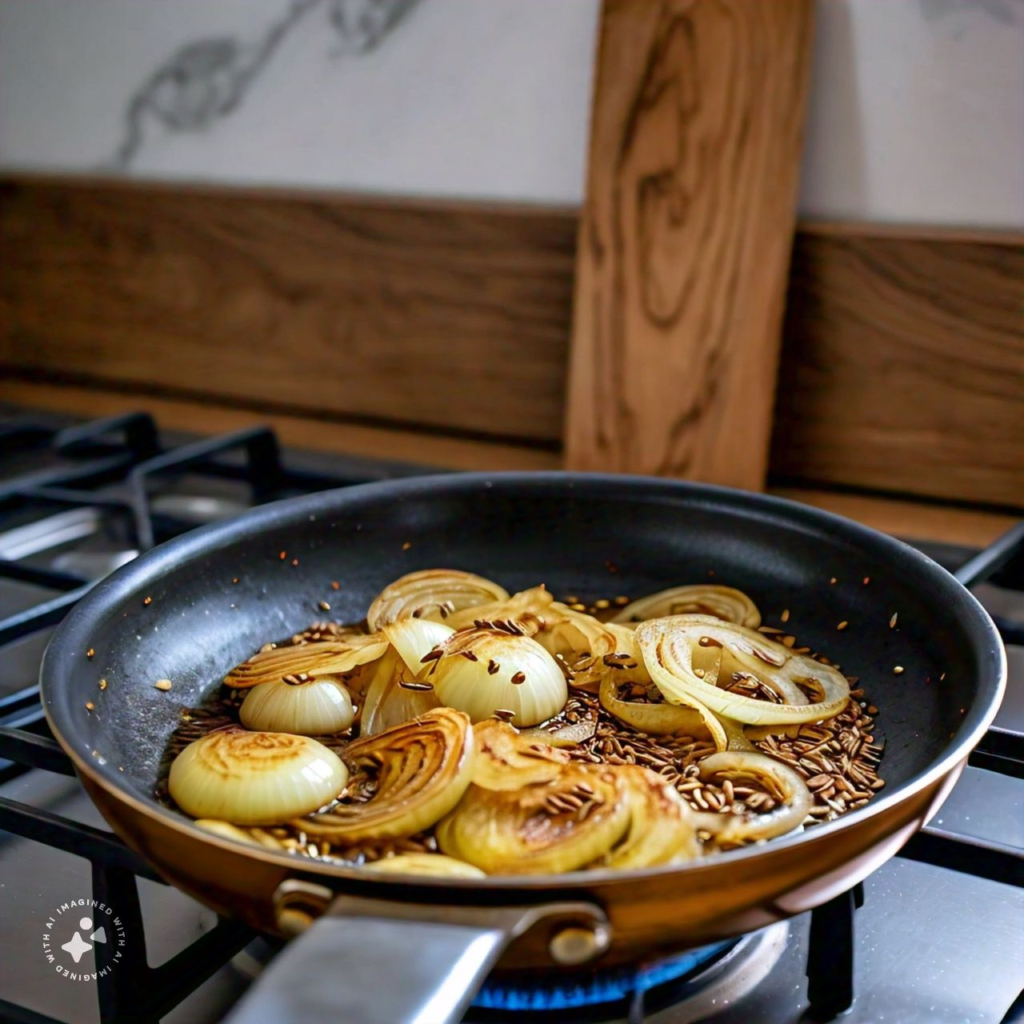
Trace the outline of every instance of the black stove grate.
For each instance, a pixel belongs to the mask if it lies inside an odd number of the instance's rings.
[[[186,477],[199,478],[202,493],[212,489],[219,497],[203,513],[223,516],[269,500],[413,472],[415,468],[334,461],[331,467],[285,463],[272,430],[256,428],[221,437],[176,444],[165,442],[150,415],[136,413],[59,429],[27,418],[0,423],[0,439],[7,464],[11,452],[16,471],[0,478],[0,517],[20,523],[89,508],[135,552],[198,525],[187,497],[173,488]],[[131,931],[140,938],[120,968],[97,980],[101,1021],[157,1022],[255,937],[249,929],[227,919],[165,963],[154,968],[147,963],[137,878],[163,881],[112,833],[0,796],[0,829],[88,859],[92,866],[93,898],[117,906]],[[853,1003],[854,914],[864,897],[859,884],[813,912],[807,972],[810,1020],[829,1021],[847,1010]],[[72,777],[73,765],[47,730],[35,683],[0,698],[0,784],[35,768]],[[0,646],[6,646],[56,625],[98,579],[85,568],[55,569],[33,565],[30,559],[5,557],[0,548],[0,577],[37,587],[51,595],[0,619]],[[900,856],[1024,887],[1024,851],[962,836],[929,825],[902,849]],[[1024,577],[1024,527],[1023,523],[961,565],[956,574],[966,586],[1011,577],[1018,590]],[[1024,778],[1024,736],[994,728],[971,757],[972,765]],[[628,1019],[639,1022],[658,1001],[658,986],[635,991],[627,1002]],[[31,1010],[0,1000],[0,1019],[31,1024],[60,1024]],[[1018,622],[998,621],[1007,643],[1024,643],[1024,628]]]

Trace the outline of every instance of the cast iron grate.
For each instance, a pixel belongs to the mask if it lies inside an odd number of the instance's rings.
[[[30,419],[0,423],[5,462],[12,451],[17,472],[0,477],[0,518],[22,523],[88,509],[115,525],[122,542],[137,552],[196,525],[180,495],[166,494],[166,485],[187,476],[199,479],[199,488],[242,487],[244,507],[279,498],[381,478],[408,469],[360,467],[338,471],[285,465],[274,432],[262,427],[179,445],[164,445],[150,416],[137,413],[59,429]],[[112,833],[0,796],[0,830],[86,858],[92,865],[93,898],[117,906],[133,934],[142,937],[120,968],[97,980],[101,1021],[155,1022],[186,998],[255,936],[249,929],[227,919],[158,968],[147,963],[137,879],[163,881]],[[812,912],[807,992],[811,1019],[828,1022],[853,1005],[854,915],[864,898],[859,885]],[[72,777],[71,763],[47,729],[34,683],[0,698],[0,784],[36,768]],[[0,619],[0,648],[54,626],[97,581],[87,571],[59,570],[31,564],[31,559],[5,557],[0,546],[0,578],[38,586],[53,595]],[[900,856],[1006,883],[1024,886],[1024,851],[992,842],[965,838],[929,825],[902,849]],[[955,575],[968,587],[991,579],[1024,590],[1024,522],[960,566]],[[972,765],[1024,778],[1024,735],[994,728],[971,757]],[[639,1022],[678,978],[660,978],[657,985],[644,975],[620,980],[617,995],[630,1021]],[[55,1024],[51,1018],[0,999],[0,1018],[30,1024]],[[1024,643],[1024,627],[1013,621],[997,621],[1007,643]],[[224,498],[228,511],[238,509]]]

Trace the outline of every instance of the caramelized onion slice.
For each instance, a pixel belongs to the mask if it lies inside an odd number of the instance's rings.
[[[697,839],[693,812],[671,784],[651,770],[637,766],[622,766],[614,769],[620,785],[625,789],[630,811],[630,820],[624,837],[607,853],[590,867],[624,869],[648,867],[692,860],[701,854],[701,846]]]
[[[379,634],[369,635],[352,634],[343,640],[327,640],[285,645],[258,653],[229,672],[223,681],[227,686],[235,688],[248,688],[259,684],[280,681],[284,676],[306,674],[311,677],[326,675],[340,675],[383,656],[388,644],[386,638]]]
[[[467,878],[476,879],[486,877],[483,871],[463,861],[440,854],[422,853],[406,853],[384,858],[364,865],[365,870],[387,874],[406,874],[435,877]]]
[[[183,811],[196,818],[222,820],[237,825],[273,825],[310,812],[331,802],[343,789],[349,776],[345,766],[334,752],[311,738],[276,732],[253,732],[233,728],[213,732],[189,744],[172,762],[168,782],[169,794]]]
[[[498,713],[509,712],[517,725],[532,726],[556,716],[565,706],[568,694],[565,676],[552,656],[534,639],[520,632],[514,622],[485,627],[472,626],[455,632],[426,657],[429,665],[418,678],[432,685],[441,703],[466,712],[473,722],[480,722]]]
[[[847,678],[832,667],[795,653],[755,631],[727,623],[712,623],[685,615],[642,622],[636,632],[646,665],[659,688],[667,699],[700,702],[717,715],[751,725],[789,725],[832,718],[844,709],[850,696]],[[722,683],[731,678],[753,677],[774,691],[782,703],[753,699],[725,689]],[[821,699],[811,704],[798,683],[820,691]],[[713,673],[702,666],[714,664]]]
[[[309,835],[321,836],[343,844],[366,840],[405,837],[430,827],[458,803],[471,780],[474,748],[473,735],[468,716],[449,708],[440,708],[411,721],[349,745],[344,752],[345,761],[353,772],[364,772],[375,778],[376,786],[369,799],[361,803],[341,804],[322,814],[302,819],[295,824]]]
[[[800,826],[811,809],[812,797],[802,777],[790,767],[764,754],[745,751],[728,751],[710,755],[699,762],[701,778],[707,780],[727,779],[736,782],[752,779],[762,784],[777,802],[776,808],[769,812],[748,817],[733,814],[695,813],[695,826],[711,833],[715,844],[726,846],[780,836]]]
[[[517,790],[493,791],[473,784],[454,811],[437,826],[436,835],[441,852],[469,862],[490,874],[522,874],[555,873],[577,870],[601,857],[622,837],[630,821],[630,807],[612,769],[589,771],[578,765],[567,765],[552,783],[528,786]]]
[[[508,724],[491,718],[474,726],[476,750],[473,773],[473,784],[491,790],[514,790],[530,784],[551,782],[571,760],[568,754],[542,742],[527,737]]]
[[[454,615],[448,622],[458,629],[478,621],[511,621],[521,623],[545,649],[571,670],[571,682],[574,687],[596,693],[602,678],[614,672],[622,680],[650,681],[631,629],[616,623],[604,623],[589,614],[576,611],[558,601],[542,586],[517,593],[506,600]]]
[[[409,573],[385,587],[370,606],[367,616],[368,627],[373,631],[404,618],[413,617],[442,622],[454,612],[509,598],[507,591],[491,580],[463,571],[451,569],[432,569]]]
[[[618,680],[607,676],[601,683],[599,694],[601,705],[619,720],[648,735],[686,735],[696,738],[705,738],[711,734],[706,722],[706,716],[693,707],[669,703],[645,703],[625,701],[618,696]]]
[[[281,680],[250,688],[239,710],[240,721],[250,730],[276,731],[313,736],[335,734],[349,729],[354,719],[354,710],[350,695],[340,680],[328,675],[293,684]]]
[[[754,629],[761,625],[761,615],[753,601],[742,591],[726,586],[699,584],[667,589],[632,602],[623,608],[612,620],[617,623],[636,623],[662,617],[689,614],[704,614],[735,624]]]
[[[599,716],[595,715],[581,718],[575,722],[549,723],[523,730],[520,734],[525,739],[558,748],[568,748],[576,746],[592,738],[596,732]]]
[[[374,736],[418,717],[440,706],[440,701],[432,688],[422,689],[426,684],[419,684],[398,655],[397,650],[391,649],[375,665],[376,669],[367,690],[360,723],[360,738]]]

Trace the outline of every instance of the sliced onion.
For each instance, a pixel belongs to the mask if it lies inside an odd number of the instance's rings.
[[[600,858],[622,837],[630,821],[630,808],[612,770],[590,771],[578,765],[567,765],[553,782],[515,790],[495,791],[472,785],[457,808],[438,825],[435,835],[442,852],[473,864],[489,874],[555,873],[576,870]],[[569,796],[569,800],[559,806],[559,796]]]
[[[430,684],[420,684],[399,657],[397,651],[392,649],[376,663],[376,669],[367,691],[360,722],[360,737],[374,736],[414,719],[440,706],[438,696]],[[424,690],[420,686],[431,686]],[[409,688],[410,682],[414,688]]]
[[[812,806],[812,797],[802,777],[790,767],[765,754],[743,751],[730,751],[710,755],[699,762],[701,779],[727,779],[734,782],[753,779],[761,783],[777,802],[776,808],[769,812],[748,817],[733,814],[695,813],[695,822],[698,828],[709,831],[715,844],[728,846],[761,839],[774,838],[798,828],[804,821]]]
[[[557,777],[570,759],[568,754],[547,744],[528,738],[507,723],[491,719],[478,724],[474,729],[476,748],[473,773],[473,783],[486,789],[497,790],[519,789],[526,785],[549,782]]]
[[[326,640],[287,645],[260,652],[230,671],[223,681],[228,687],[246,688],[265,683],[280,681],[284,676],[305,674],[312,677],[327,675],[340,675],[381,657],[387,648],[388,641],[381,634],[367,635],[352,634],[343,640]]]
[[[283,732],[312,736],[335,734],[349,729],[354,719],[354,710],[350,695],[340,680],[330,676],[324,676],[293,684],[281,680],[250,688],[239,710],[239,718],[248,729],[260,731]]]
[[[627,680],[650,681],[642,660],[631,629],[616,623],[605,623],[590,615],[576,611],[558,601],[543,587],[536,587],[516,594],[506,600],[457,614],[448,623],[458,628],[485,621],[511,621],[523,624],[537,642],[569,669],[572,683],[575,688],[596,692],[603,677],[614,673],[622,683]]]
[[[557,715],[566,704],[568,693],[564,675],[552,656],[533,639],[517,631],[515,624],[504,624],[506,628],[487,628],[469,627],[453,634],[427,657],[429,668],[418,678],[432,684],[441,703],[462,710],[476,723],[497,714],[509,714],[516,725],[529,726],[536,725]]]
[[[410,573],[388,585],[372,603],[367,615],[368,626],[373,631],[404,618],[413,617],[437,621],[445,619],[453,612],[505,599],[509,595],[499,584],[474,574],[452,569],[434,569]]]
[[[468,716],[449,708],[440,708],[380,734],[351,743],[344,752],[346,763],[355,771],[365,771],[376,776],[377,784],[372,796],[366,802],[340,805],[327,812],[295,823],[308,834],[321,836],[343,844],[366,840],[405,837],[430,827],[458,803],[471,780],[474,748],[472,731]]]
[[[615,769],[620,785],[624,785],[630,810],[629,825],[621,841],[590,867],[623,869],[638,868],[681,862],[694,859],[702,853],[694,822],[694,813],[671,784],[651,770],[637,766],[622,766]]]
[[[612,621],[618,623],[636,623],[662,617],[689,614],[706,614],[725,621],[753,629],[761,625],[761,615],[756,605],[745,593],[730,587],[705,584],[698,584],[667,589],[632,602],[624,607]]]
[[[188,745],[172,762],[168,782],[170,795],[182,810],[195,818],[218,819],[239,825],[279,824],[323,806],[335,798],[344,788],[349,774],[340,758],[321,743],[307,737],[277,732],[251,732],[240,729],[218,730]]]
[[[839,714],[846,706],[849,696],[849,686],[845,677],[834,668],[797,654],[754,631],[731,624],[696,621],[686,615],[643,622],[636,631],[645,662],[655,682],[668,699],[698,701],[718,715],[752,725],[785,725],[823,720]],[[733,666],[763,682],[790,703],[773,703],[742,696],[721,687],[721,675],[729,673]],[[797,683],[812,684],[823,693],[820,701],[810,704]],[[697,659],[714,660],[717,678],[711,681]],[[696,672],[704,671],[703,680]]]
[[[407,874],[436,877],[470,878],[475,879],[486,877],[483,871],[463,861],[440,854],[422,853],[407,853],[385,858],[365,864],[365,869],[373,872],[392,874]]]
[[[404,663],[408,671],[410,678],[414,678],[424,667],[423,657],[435,647],[445,642],[456,631],[447,625],[427,620],[407,618],[382,626],[382,632]]]
[[[686,735],[696,738],[705,738],[711,734],[706,724],[706,715],[692,707],[668,703],[644,703],[624,701],[617,696],[618,680],[607,676],[600,686],[600,702],[605,709],[621,721],[642,732],[652,735]]]
[[[599,717],[594,715],[582,718],[575,722],[557,722],[522,730],[520,734],[523,738],[531,742],[537,742],[559,748],[564,748],[576,746],[590,739],[595,735]]]
[[[222,820],[212,819],[200,819],[193,822],[196,826],[212,834],[236,841],[260,846],[268,849],[283,850],[288,849],[280,840],[263,829],[252,827],[244,829]]]

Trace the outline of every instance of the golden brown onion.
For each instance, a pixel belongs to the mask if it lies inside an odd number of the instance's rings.
[[[240,729],[219,730],[191,743],[177,756],[171,766],[168,782],[170,795],[182,810],[196,818],[223,820],[238,825],[265,825],[279,824],[322,807],[342,792],[349,774],[339,757],[320,743],[307,737],[275,732],[251,732]]]
[[[406,853],[384,858],[364,865],[367,870],[387,874],[406,874],[437,877],[444,877],[477,879],[486,877],[483,871],[467,863],[441,854],[421,853]]]
[[[399,657],[396,650],[392,649],[376,663],[376,670],[366,694],[360,725],[360,738],[373,736],[416,718],[440,706],[440,702],[430,683],[418,683]]]
[[[614,769],[620,785],[624,787],[630,811],[629,825],[622,839],[605,855],[590,867],[623,869],[640,868],[692,860],[700,855],[701,848],[697,839],[693,812],[671,784],[651,770],[637,766],[622,766]]]
[[[249,729],[260,731],[283,732],[312,736],[335,734],[349,729],[355,719],[351,697],[343,684],[336,677],[324,676],[293,684],[282,680],[254,687],[249,690],[239,710],[240,721]]]
[[[474,727],[476,747],[473,776],[474,784],[492,790],[518,789],[528,784],[548,782],[557,777],[564,766],[571,761],[568,754],[542,742],[527,738],[510,725],[490,718]]]
[[[513,790],[496,791],[473,785],[453,812],[439,824],[435,833],[441,851],[473,864],[489,874],[522,874],[553,873],[577,870],[604,855],[623,835],[630,821],[630,807],[611,769],[590,771],[578,765],[566,765],[554,781]]]
[[[510,713],[516,725],[527,726],[536,725],[557,715],[565,705],[568,694],[564,674],[550,654],[533,639],[519,632],[515,624],[502,624],[502,628],[469,627],[455,633],[426,656],[430,666],[417,678],[432,685],[442,704],[464,711],[475,722],[483,721],[498,712]]]
[[[353,772],[368,773],[376,782],[372,794],[365,802],[339,805],[330,811],[294,823],[309,835],[321,836],[343,844],[351,844],[366,840],[405,837],[430,827],[458,803],[471,780],[473,761],[473,735],[468,716],[449,708],[440,708],[382,733],[350,744],[344,751],[345,760]]]
[[[325,640],[285,645],[258,653],[229,672],[223,681],[227,686],[235,688],[248,688],[259,684],[280,681],[284,676],[305,674],[311,677],[327,675],[341,675],[382,656],[388,645],[386,638],[379,634],[363,636],[354,634],[342,640]]]
[[[712,754],[699,762],[701,778],[705,780],[729,780],[736,784],[753,779],[766,788],[778,805],[772,811],[747,817],[737,815],[693,812],[696,826],[711,833],[713,841],[718,845],[729,846],[751,841],[776,837],[792,831],[803,823],[812,806],[812,797],[802,777],[790,767],[764,754],[744,751],[731,751]]]
[[[706,737],[710,734],[706,722],[706,716],[691,706],[682,706],[666,702],[660,703],[643,703],[622,700],[617,694],[618,682],[613,676],[608,676],[601,683],[599,699],[603,707],[621,721],[642,732],[652,735],[686,735],[696,738]]]
[[[433,569],[410,573],[388,585],[372,603],[367,615],[368,626],[373,631],[404,618],[413,617],[441,622],[454,612],[507,598],[509,593],[492,581],[470,573],[451,569]]]
[[[699,702],[717,715],[752,725],[783,725],[824,720],[838,714],[846,707],[850,689],[846,678],[834,668],[798,654],[752,630],[731,624],[696,621],[687,615],[641,622],[636,631],[646,665],[656,683],[668,700]],[[778,696],[780,703],[743,696],[723,687],[726,681],[751,679],[765,685]],[[810,704],[800,685],[819,690],[822,699]]]
[[[689,614],[704,614],[755,630],[761,623],[761,615],[756,605],[745,593],[730,587],[705,584],[699,584],[671,588],[636,600],[624,607],[612,620],[617,623],[630,624],[662,617]]]
[[[452,616],[448,623],[459,629],[479,621],[510,621],[522,624],[538,643],[570,669],[572,685],[576,688],[596,692],[603,677],[614,672],[621,682],[626,680],[649,681],[631,629],[616,623],[604,623],[589,614],[573,610],[563,603],[556,601],[544,587],[536,587],[516,594],[505,601],[487,605]]]

